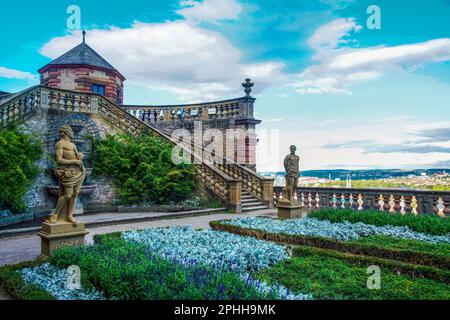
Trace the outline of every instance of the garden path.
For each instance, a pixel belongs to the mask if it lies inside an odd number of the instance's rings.
[[[276,215],[275,209],[265,209],[248,213],[238,214],[229,214],[225,213],[174,219],[167,219],[152,221],[112,225],[100,227],[95,227],[89,228],[90,232],[86,238],[86,242],[92,242],[92,239],[95,234],[102,234],[120,231],[137,230],[155,227],[162,227],[180,225],[191,225],[195,228],[200,228],[204,229],[209,228],[209,222],[216,220],[227,219],[250,216],[267,216]],[[40,255],[40,238],[34,234],[32,235],[25,235],[6,238],[0,238],[0,265],[12,264],[35,259]],[[81,216],[79,220],[83,220]]]

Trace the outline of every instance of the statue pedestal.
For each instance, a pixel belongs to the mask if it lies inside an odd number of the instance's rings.
[[[278,213],[278,217],[282,219],[289,219],[302,218],[306,216],[307,214],[307,210],[303,208],[305,207],[299,203],[295,202],[286,201],[280,200],[277,205]]]
[[[89,232],[85,227],[84,223],[80,223],[76,226],[69,222],[57,222],[56,224],[52,224],[45,222],[42,225],[41,231],[37,235],[41,237],[41,257],[44,258],[52,255],[54,251],[62,247],[67,246],[74,246],[83,245],[85,237]]]

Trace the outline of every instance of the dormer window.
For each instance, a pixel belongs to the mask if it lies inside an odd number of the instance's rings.
[[[92,92],[95,93],[99,94],[103,96],[105,95],[105,86],[103,85],[93,84],[92,87]]]

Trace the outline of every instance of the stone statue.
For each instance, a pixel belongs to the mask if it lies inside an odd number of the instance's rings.
[[[284,165],[286,172],[285,178],[286,184],[284,191],[285,197],[289,202],[294,202],[294,196],[296,188],[298,184],[299,172],[299,156],[295,154],[296,150],[296,146],[292,145],[290,148],[290,154],[285,157],[284,161]]]
[[[56,207],[47,222],[51,224],[55,224],[59,221],[67,221],[76,225],[80,223],[73,218],[73,214],[79,192],[84,181],[86,172],[82,161],[84,157],[84,155],[78,151],[74,143],[70,142],[73,138],[73,129],[68,125],[63,125],[60,129],[60,133],[61,139],[55,144],[55,156],[58,167],[55,170],[55,174],[59,179],[59,197]]]

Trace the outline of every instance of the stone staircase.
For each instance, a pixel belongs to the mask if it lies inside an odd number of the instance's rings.
[[[248,192],[242,189],[241,194],[241,198],[242,212],[247,212],[266,209],[270,209],[268,205],[265,205],[263,201],[257,198]]]
[[[38,112],[45,113],[49,112],[66,114],[75,113],[81,113],[88,116],[113,132],[122,133],[127,132],[134,135],[139,135],[143,133],[149,133],[173,145],[179,144],[168,132],[164,132],[138,119],[111,101],[100,95],[46,87],[42,86],[35,86],[0,101],[0,128],[5,127],[14,122],[27,120]],[[202,184],[222,202],[226,205],[228,210],[240,213],[240,208],[244,212],[270,208],[273,203],[273,179],[262,177],[244,166],[237,164],[218,164],[214,162],[205,161],[185,146],[180,146],[189,154],[198,174],[196,176],[197,181]],[[241,193],[241,201],[238,197]]]

